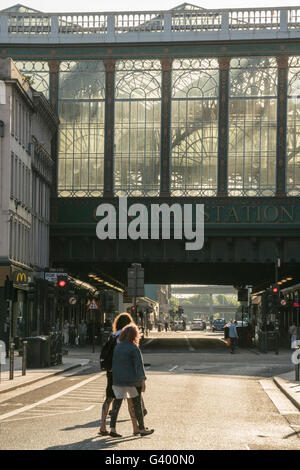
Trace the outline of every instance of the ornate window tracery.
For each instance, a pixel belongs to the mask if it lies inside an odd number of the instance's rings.
[[[47,62],[39,61],[15,61],[16,65],[18,69],[25,78],[28,78],[31,85],[35,90],[44,94],[47,99],[49,99],[49,67]]]
[[[274,196],[276,188],[276,142],[277,120],[277,66],[275,58],[261,57],[244,57],[240,58],[232,58],[230,66],[229,110],[228,187],[228,193],[232,196]]]
[[[105,103],[105,73],[103,61],[73,61],[71,62],[62,62],[60,66],[59,85],[59,116],[60,120],[59,143],[58,190],[60,196],[75,196],[80,197],[91,196],[96,197],[102,195],[104,182],[104,125]]]
[[[115,89],[114,158],[114,187],[115,195],[146,196],[158,196],[160,181],[160,146],[161,124],[161,65],[159,60],[119,60],[116,66]]]
[[[182,59],[173,61],[172,84],[171,151],[171,195],[176,196],[215,196],[217,191],[218,123],[218,108],[219,78],[218,61],[214,59]]]
[[[287,117],[287,138],[286,161],[287,194],[290,196],[300,196],[300,57],[291,57],[289,61],[288,88]]]

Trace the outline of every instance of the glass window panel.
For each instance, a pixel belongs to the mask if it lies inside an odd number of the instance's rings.
[[[249,58],[236,58],[231,60],[229,96],[229,127],[228,150],[228,185],[229,195],[236,196],[270,196],[275,194],[276,186],[276,143],[277,121],[277,66],[274,58],[256,57]]]
[[[300,196],[300,62],[299,57],[291,57],[289,61],[288,88],[287,122],[287,149],[286,176],[287,194],[291,196]]]
[[[217,165],[218,143],[218,104],[219,82],[219,69],[217,59],[180,59],[173,62],[172,83],[171,152],[171,194],[175,196],[189,195],[194,196],[200,195],[213,196],[217,194]]]
[[[48,62],[20,61],[15,61],[16,65],[21,74],[24,76],[35,90],[44,94],[47,99],[49,99],[49,69]]]
[[[105,98],[105,73],[103,61],[71,61],[61,63],[60,67],[59,88],[59,114],[60,120],[59,151],[59,159],[65,160],[69,163],[65,167],[65,173],[61,172],[59,164],[58,187],[60,196],[72,196],[76,197],[101,195],[103,191],[104,138]],[[66,176],[67,170],[71,174]]]
[[[235,58],[231,60],[230,69],[230,82],[229,95],[232,97],[240,97],[251,96],[255,97],[260,96],[277,96],[277,66],[276,59],[271,57],[244,57],[242,58]]]
[[[115,161],[114,184],[116,195],[140,195],[155,196],[159,195],[160,177],[159,169],[160,165],[161,88],[161,70],[160,61],[144,60],[117,61],[115,87],[115,148],[114,157]]]

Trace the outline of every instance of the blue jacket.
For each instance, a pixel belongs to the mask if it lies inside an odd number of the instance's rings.
[[[114,349],[112,365],[113,381],[113,385],[118,386],[135,386],[140,387],[143,380],[146,380],[145,372],[141,353],[139,348],[132,343],[126,340],[124,340],[116,345]]]
[[[229,327],[229,337],[232,338],[238,338],[238,336],[237,329],[235,324],[230,324]]]

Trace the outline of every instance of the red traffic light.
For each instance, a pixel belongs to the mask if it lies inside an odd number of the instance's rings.
[[[278,293],[278,288],[277,287],[273,287],[272,291],[274,292],[272,293]]]
[[[59,287],[65,287],[66,285],[66,281],[62,280],[60,280],[58,284],[59,284]]]

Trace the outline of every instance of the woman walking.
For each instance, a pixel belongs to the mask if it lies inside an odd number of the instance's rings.
[[[115,395],[112,386],[113,382],[113,378],[112,369],[106,372],[107,377],[106,398],[104,402],[102,407],[101,424],[99,432],[100,435],[105,436],[109,434],[106,428],[106,421],[110,406],[114,399],[115,399]],[[125,326],[133,323],[133,320],[130,314],[124,312],[120,314],[115,318],[112,329],[112,335],[115,339],[115,344],[117,344],[118,338],[122,331]],[[128,408],[130,416],[132,421],[133,427],[133,432],[135,435],[139,432],[132,402],[129,398],[128,400]]]
[[[65,320],[63,327],[63,333],[64,341],[64,345],[68,345],[69,343],[69,328],[70,326],[68,320]]]
[[[138,327],[133,323],[124,328],[119,337],[119,342],[114,349],[112,370],[113,374],[113,390],[115,397],[112,410],[110,427],[111,429],[110,436],[115,437],[123,437],[116,432],[116,422],[123,398],[131,398],[133,405],[135,414],[139,427],[137,434],[144,436],[152,434],[154,430],[146,429],[144,425],[144,415],[141,400],[141,392],[145,392],[146,387],[145,382],[146,379],[141,352],[139,348],[139,344],[140,336]]]

